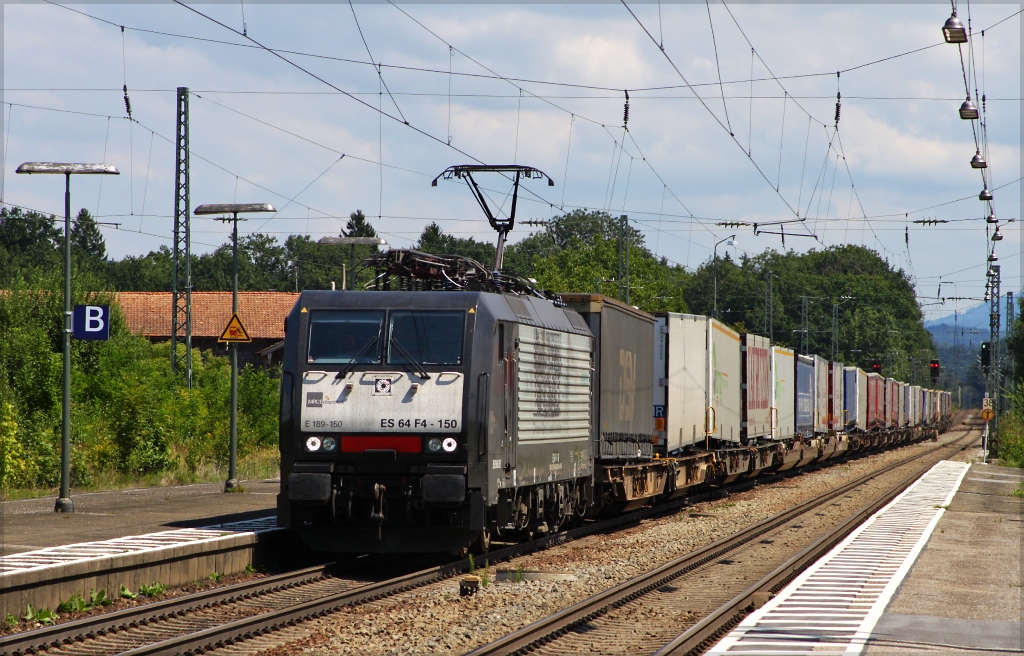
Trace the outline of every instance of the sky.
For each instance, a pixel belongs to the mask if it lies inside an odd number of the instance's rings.
[[[1021,289],[1021,213],[1021,4],[960,4],[958,14],[976,33],[962,49],[942,42],[941,27],[950,14],[950,3],[891,4],[633,3],[580,4],[253,4],[67,4],[32,2],[3,5],[3,170],[0,203],[63,215],[63,181],[57,176],[14,175],[24,161],[110,162],[121,175],[72,178],[72,211],[85,206],[102,223],[109,256],[141,255],[173,242],[177,87],[188,87],[192,209],[203,203],[268,202],[279,211],[247,218],[239,231],[268,233],[283,242],[289,234],[338,235],[350,213],[360,208],[392,247],[411,247],[430,220],[454,235],[492,241],[496,237],[466,187],[456,180],[430,181],[452,164],[515,164],[538,167],[556,183],[524,182],[516,218],[542,220],[579,208],[628,215],[654,253],[693,270],[716,254],[736,257],[784,247],[800,251],[842,244],[866,245],[911,276],[927,319],[975,306],[982,295],[991,246],[984,216],[993,211],[1005,239],[996,245],[1004,290]],[[228,240],[228,226],[209,217],[192,218],[192,252],[211,251]],[[495,174],[479,179],[493,205],[509,211],[509,181]],[[985,96],[983,123],[961,120],[956,112],[969,90],[973,98]],[[978,147],[986,157],[992,208],[977,199],[984,180],[968,163]],[[514,242],[537,229],[519,223],[509,239]],[[628,92],[629,122],[622,122]]]

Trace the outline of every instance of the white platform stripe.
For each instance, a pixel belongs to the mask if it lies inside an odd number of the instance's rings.
[[[931,534],[969,469],[968,464],[942,461],[799,576],[764,606],[750,615],[707,653],[712,655],[750,653],[780,655],[787,654],[840,654],[852,656],[862,651],[874,626]]]
[[[62,566],[72,563],[152,550],[173,548],[247,533],[260,533],[277,529],[276,517],[271,516],[250,520],[219,524],[204,527],[179,529],[143,535],[122,537],[101,541],[51,547],[39,550],[0,557],[0,587],[3,576],[21,572]]]

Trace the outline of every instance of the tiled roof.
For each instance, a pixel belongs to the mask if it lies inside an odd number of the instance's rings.
[[[287,292],[239,292],[239,318],[252,339],[284,339],[284,319],[294,305],[300,294]],[[172,316],[172,297],[170,292],[120,292],[115,295],[131,332],[149,337],[170,337]],[[192,292],[192,337],[219,337],[231,318],[232,292]]]

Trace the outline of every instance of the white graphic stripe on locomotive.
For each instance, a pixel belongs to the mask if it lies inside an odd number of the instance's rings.
[[[874,626],[930,536],[969,468],[968,464],[942,461],[802,574],[763,607],[750,615],[707,653],[715,655],[744,653],[771,654],[840,654],[854,656],[863,650]]]
[[[254,519],[213,525],[205,527],[180,529],[142,535],[128,536],[102,541],[65,545],[0,557],[0,582],[3,576],[21,572],[62,566],[82,561],[112,557],[160,549],[171,549],[192,544],[217,540],[224,537],[278,530],[276,517],[271,516]]]
[[[591,341],[588,336],[565,333],[520,324],[518,328],[519,358],[517,389],[518,404],[517,425],[519,440],[523,442],[570,441],[583,441],[591,439]]]

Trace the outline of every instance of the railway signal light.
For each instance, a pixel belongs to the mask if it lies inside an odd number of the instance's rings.
[[[937,359],[932,359],[930,363],[930,369],[931,379],[934,384],[939,378],[940,372],[940,361]]]
[[[988,368],[991,364],[991,343],[987,341],[981,343],[981,365]]]
[[[882,369],[882,365],[880,361],[871,361],[871,372],[874,373],[881,374]]]

